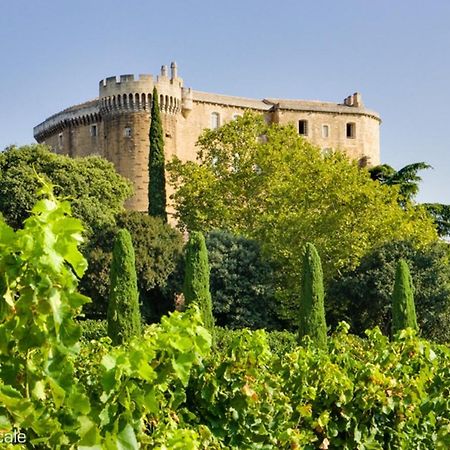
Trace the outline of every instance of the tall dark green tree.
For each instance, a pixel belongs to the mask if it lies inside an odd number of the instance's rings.
[[[397,266],[394,288],[392,298],[392,334],[409,327],[418,330],[417,320],[416,316],[413,291],[414,291],[412,280],[408,265],[405,260],[400,259]]]
[[[192,232],[189,239],[186,249],[186,257],[185,274],[183,290],[186,305],[196,302],[200,309],[205,327],[212,330],[214,323],[212,311],[212,304],[210,290],[210,270],[208,262],[208,255],[204,235],[200,232]]]
[[[149,135],[149,175],[148,198],[148,211],[150,216],[161,217],[167,223],[166,202],[165,171],[164,140],[158,100],[158,95],[156,87],[154,87],[152,99],[151,120]]]
[[[317,251],[313,244],[307,243],[305,247],[303,262],[302,293],[301,291],[299,330],[299,335],[300,339],[308,335],[318,347],[327,348],[327,328],[325,319],[324,302],[324,294],[323,275],[321,261]]]
[[[397,171],[392,166],[385,164],[373,167],[369,171],[370,175],[373,180],[377,180],[382,184],[390,185],[391,186],[395,185],[399,186],[399,191],[400,197],[399,201],[401,205],[411,202],[417,194],[419,190],[419,183],[423,180],[418,174],[419,171],[432,168],[430,165],[424,162],[419,162],[404,166],[404,167]]]
[[[117,235],[114,246],[110,274],[110,289],[108,311],[107,315],[108,325],[108,334],[114,345],[119,345],[127,341],[134,336],[139,336],[141,333],[141,320],[139,308],[139,296],[137,286],[137,280],[135,264],[135,254],[130,233],[124,229],[120,229]]]

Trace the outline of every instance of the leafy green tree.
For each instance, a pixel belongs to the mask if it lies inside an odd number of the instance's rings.
[[[313,244],[307,243],[304,250],[303,263],[302,290],[300,301],[299,328],[299,335],[301,339],[308,335],[316,345],[322,348],[327,348],[327,328],[325,319],[324,302],[324,294],[323,275],[321,263],[319,255]]]
[[[450,342],[450,282],[449,245],[443,241],[418,249],[409,241],[396,241],[379,246],[366,255],[355,270],[344,272],[328,282],[326,307],[327,321],[332,328],[344,319],[351,325],[351,332],[363,336],[365,331],[378,325],[385,335],[389,335],[392,327],[392,287],[398,260],[403,259],[408,263],[414,282],[415,291],[414,296],[421,334],[427,338],[440,342]]]
[[[197,303],[201,312],[205,327],[212,330],[214,323],[212,312],[212,304],[210,290],[210,281],[209,283],[210,271],[208,261],[208,255],[204,235],[200,232],[192,232],[186,247],[186,258],[185,275],[183,288],[183,292],[185,299],[185,304],[189,305],[193,303]]]
[[[156,87],[154,87],[152,97],[151,120],[149,135],[150,146],[149,149],[149,177],[148,200],[148,208],[149,215],[162,218],[164,222],[167,222],[166,203],[165,170],[165,165],[164,142],[163,132],[158,101],[158,95]]]
[[[107,302],[109,294],[109,268],[111,264],[112,252],[115,237],[120,228],[126,229],[130,232],[135,252],[136,269],[142,316],[148,322],[159,322],[161,316],[174,309],[174,300],[176,293],[180,293],[182,289],[183,267],[183,251],[184,243],[181,233],[166,223],[160,218],[148,216],[145,212],[127,211],[117,216],[117,226],[104,230],[91,239],[89,250],[86,254],[89,261],[90,271],[81,281],[82,292],[92,298],[92,303],[85,306],[84,311],[87,317],[94,318],[106,318]]]
[[[259,245],[255,241],[223,231],[211,231],[206,236],[206,243],[208,250],[208,259],[210,267],[210,286],[216,325],[232,328],[265,328],[272,329],[282,327],[276,309],[274,275],[274,265],[263,256]]]
[[[435,224],[437,228],[438,235],[441,237],[450,236],[450,205],[435,203],[425,203],[421,205],[426,208],[427,211],[433,219]]]
[[[45,145],[31,145],[20,147],[10,147],[0,154],[0,210],[8,223],[15,228],[20,228],[30,212],[37,199],[36,193],[40,185],[36,173],[44,176],[52,182],[56,195],[70,200],[74,216],[81,219],[86,229],[84,234],[89,237],[115,224],[115,215],[123,210],[123,202],[133,193],[130,183],[115,171],[113,164],[100,157],[92,156],[74,159],[69,157],[52,153]]]
[[[108,334],[114,345],[119,345],[130,340],[133,336],[139,336],[141,332],[141,320],[139,306],[136,271],[135,264],[135,256],[130,233],[127,230],[123,229],[118,232],[114,246],[110,277],[110,291],[107,320],[108,320]]]
[[[407,328],[412,328],[418,332],[418,328],[414,300],[414,289],[408,265],[405,260],[401,259],[397,265],[395,280],[392,297],[392,335],[396,334],[397,332]]]
[[[418,171],[433,168],[423,161],[418,163],[410,164],[397,171],[388,164],[379,165],[369,169],[370,176],[374,180],[378,180],[381,184],[385,184],[391,186],[399,186],[399,203],[402,207],[406,204],[411,204],[419,190],[419,183],[423,180],[417,175]],[[425,203],[420,206],[425,209],[432,218],[437,229],[438,235],[442,237],[450,235],[450,205],[435,203]]]
[[[265,254],[278,263],[281,269],[277,278],[279,300],[283,317],[291,320],[298,315],[298,302],[295,293],[299,291],[300,271],[296,260],[306,242],[314,242],[321,255],[326,280],[342,271],[355,268],[363,256],[372,248],[395,239],[409,238],[419,245],[435,240],[437,236],[432,220],[423,208],[400,207],[397,202],[399,186],[385,186],[373,182],[366,170],[359,169],[356,162],[351,162],[340,151],[326,156],[299,135],[294,127],[266,124],[262,117],[248,113],[236,119],[215,130],[206,130],[198,142],[198,163],[174,160],[168,167],[175,190],[174,200],[180,225],[188,230],[202,230],[223,229],[259,242]]]
[[[399,188],[400,203],[402,204],[411,202],[417,194],[419,190],[419,183],[423,180],[418,174],[419,171],[432,168],[430,165],[424,162],[419,162],[404,166],[404,167],[397,171],[391,166],[387,164],[376,166],[369,169],[369,172],[373,180],[377,180],[381,183],[391,186],[398,186]]]

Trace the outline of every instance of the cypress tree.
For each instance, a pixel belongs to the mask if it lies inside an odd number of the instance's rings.
[[[321,261],[316,249],[313,244],[307,243],[305,247],[303,262],[303,274],[301,298],[300,308],[299,335],[301,340],[305,336],[309,336],[318,347],[327,348],[327,328],[325,320],[323,275]]]
[[[151,120],[149,135],[149,167],[148,206],[148,212],[150,216],[161,217],[167,223],[166,202],[165,171],[164,141],[163,132],[158,101],[158,95],[156,87],[154,87],[152,97]]]
[[[392,335],[401,330],[409,327],[418,331],[417,319],[415,310],[414,297],[413,293],[414,289],[408,265],[405,260],[400,259],[397,265],[396,271],[394,288],[392,298]]]
[[[183,290],[186,305],[196,302],[200,309],[205,327],[212,331],[214,325],[214,321],[212,313],[212,305],[209,280],[210,272],[208,261],[208,255],[204,235],[200,232],[192,232],[189,239],[186,250],[186,259],[185,274]]]
[[[135,267],[135,255],[130,234],[126,229],[121,229],[118,233],[114,244],[110,275],[110,290],[107,316],[108,326],[108,334],[114,345],[119,345],[130,339],[131,337],[140,335],[141,331],[141,320],[139,307],[136,270]]]

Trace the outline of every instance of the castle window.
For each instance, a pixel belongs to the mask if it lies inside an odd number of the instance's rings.
[[[124,136],[128,138],[130,138],[132,135],[132,129],[129,127],[125,127],[124,130]]]
[[[98,125],[94,124],[92,125],[91,125],[90,129],[90,133],[91,137],[96,137],[97,135],[97,126]]]
[[[329,136],[329,125],[322,125],[322,137],[324,138],[328,138]]]
[[[61,148],[63,145],[63,133],[59,133],[58,138],[58,143]]]
[[[219,113],[215,112],[214,111],[211,115],[211,129],[216,129],[220,127],[220,117]]]
[[[351,122],[346,124],[346,137],[349,138],[355,138],[355,133],[356,127],[355,123]]]
[[[308,136],[308,121],[306,120],[299,120],[298,125],[298,131],[300,135]]]

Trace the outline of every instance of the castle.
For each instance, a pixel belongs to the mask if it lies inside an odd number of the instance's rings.
[[[152,75],[110,77],[99,82],[99,98],[73,106],[53,115],[34,128],[34,136],[37,142],[49,145],[55,152],[75,157],[95,154],[100,155],[113,162],[119,172],[133,182],[136,194],[125,205],[130,209],[145,211],[147,206],[149,127],[153,86],[157,88],[164,132],[166,158],[170,159],[174,154],[184,161],[196,159],[195,142],[205,128],[216,128],[249,110],[263,114],[268,122],[284,124],[294,123],[300,133],[325,152],[335,149],[343,151],[351,158],[359,161],[361,165],[378,165],[380,160],[379,139],[380,118],[378,114],[365,108],[359,93],[348,96],[341,104],[317,101],[274,99],[261,100],[201,92],[184,87],[182,78],[178,76],[177,65],[172,61],[169,75],[167,66],[162,66],[160,74],[154,79]]]

